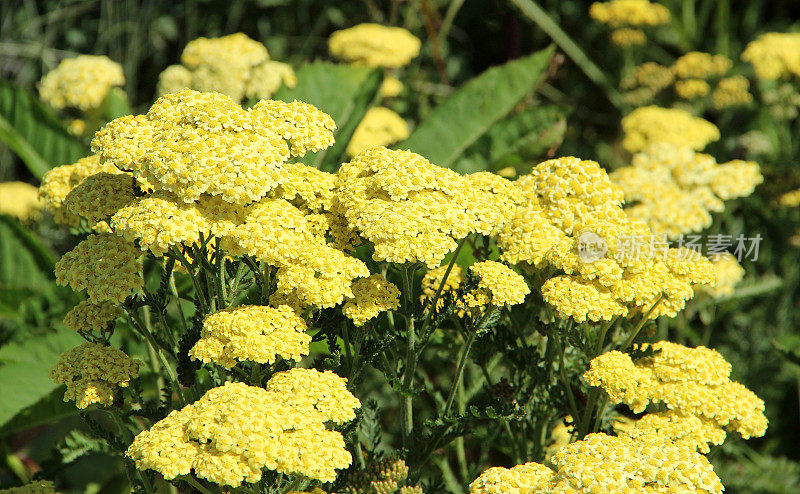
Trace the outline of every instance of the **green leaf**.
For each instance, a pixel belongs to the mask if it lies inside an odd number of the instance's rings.
[[[40,179],[47,171],[56,166],[71,163],[88,154],[86,147],[69,134],[55,115],[32,95],[23,89],[5,81],[0,81],[0,139],[8,145],[22,160],[33,175]]]
[[[0,388],[4,397],[0,402],[0,431],[13,422],[20,428],[25,420],[14,422],[14,417],[43,400],[59,386],[49,378],[49,372],[61,353],[81,343],[82,339],[74,332],[64,329],[58,332],[40,336],[29,337],[20,342],[13,342],[0,347]],[[42,408],[53,410],[58,410],[52,403]],[[36,415],[36,410],[28,412],[31,418]]]
[[[63,400],[64,390],[62,386],[58,386],[35,403],[23,409],[0,427],[0,437],[15,433],[41,424],[52,423],[68,416],[76,415],[79,411],[74,402],[66,402]]]
[[[395,147],[402,149],[409,149],[424,156],[432,162],[440,166],[449,167],[471,146],[502,118],[509,114],[524,97],[532,92],[543,79],[553,51],[551,47],[531,55],[488,70],[468,82],[432,111],[430,116],[418,126],[409,138]]]
[[[103,114],[108,121],[124,116],[133,114],[126,92],[122,88],[115,87],[110,90],[106,96],[103,103],[102,110]]]
[[[338,165],[352,134],[374,99],[381,81],[381,76],[379,70],[363,67],[354,67],[323,62],[314,62],[303,67],[297,72],[298,84],[293,88],[282,87],[273,98],[288,102],[299,100],[313,105],[331,116],[337,125],[335,144],[328,149],[306,155],[302,160],[306,164],[317,166],[323,169],[334,170]]]
[[[0,214],[0,287],[15,289],[25,288],[36,289],[40,288],[54,278],[54,266],[55,260],[52,254],[36,237],[26,230],[14,219]]]

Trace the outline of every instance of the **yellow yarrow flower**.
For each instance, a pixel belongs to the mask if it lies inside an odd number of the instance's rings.
[[[502,467],[492,467],[486,470],[474,481],[469,485],[469,494],[526,494],[534,492],[548,492],[555,473],[549,468],[536,462],[530,462],[507,469]]]
[[[113,323],[115,319],[123,316],[123,310],[110,302],[106,301],[98,304],[88,300],[84,300],[71,309],[66,315],[63,321],[65,327],[82,335],[93,335],[98,332],[102,337],[113,332]]]
[[[70,216],[74,215],[86,219],[93,230],[103,233],[112,232],[108,221],[121,209],[131,204],[136,200],[134,188],[134,180],[131,174],[99,172],[88,177],[71,190],[64,200],[61,207]]]
[[[141,274],[141,253],[135,246],[112,234],[93,234],[81,242],[71,251],[64,254],[55,266],[56,282],[60,285],[68,285],[75,290],[86,290],[91,300],[96,303],[107,302],[121,302],[143,286],[144,281]]]
[[[711,97],[713,107],[718,110],[738,106],[746,105],[752,102],[753,96],[749,91],[750,81],[743,76],[738,75],[721,79],[713,91]]]
[[[712,421],[722,428],[740,433],[744,438],[763,436],[767,427],[767,420],[764,414],[764,402],[744,386],[729,379],[730,364],[716,351],[704,347],[690,348],[674,343],[663,341],[652,345],[655,354],[635,362],[627,355],[617,351],[608,352],[592,360],[588,371],[583,376],[587,384],[604,388],[613,403],[623,403],[629,406],[637,413],[642,412],[649,403],[661,404],[671,411]]]
[[[732,295],[736,286],[744,277],[745,271],[736,258],[732,255],[728,253],[724,253],[713,256],[711,260],[715,276],[715,282],[714,286],[703,285],[698,288],[715,298],[720,298]]]
[[[102,104],[111,88],[124,85],[125,81],[122,66],[105,56],[80,55],[74,58],[62,60],[57,68],[47,73],[39,83],[39,92],[41,99],[57,110],[68,108],[76,108],[82,111],[91,111],[99,108]]]
[[[410,134],[407,122],[395,112],[387,108],[381,107],[373,107],[368,110],[354,132],[347,147],[346,152],[348,157],[354,156],[366,149],[390,145],[408,138]]]
[[[398,96],[402,91],[404,87],[403,83],[397,78],[393,76],[387,76],[383,80],[379,89],[379,95],[383,98],[392,98]]]
[[[251,98],[259,100],[271,98],[283,85],[289,88],[293,88],[297,85],[298,79],[292,67],[288,64],[275,61],[265,61],[253,69],[251,73],[250,79],[245,90],[245,96]]]
[[[710,92],[710,86],[706,81],[699,79],[688,79],[684,80],[678,81],[675,84],[675,91],[679,97],[688,100],[706,97],[705,96]]]
[[[662,5],[652,3],[647,0],[612,0],[608,2],[596,2],[592,4],[589,11],[590,17],[597,21],[614,27],[623,26],[655,26],[665,24],[670,20],[669,10]]]
[[[400,291],[395,285],[387,280],[380,274],[374,274],[368,277],[356,280],[351,287],[354,297],[346,302],[343,307],[343,314],[354,322],[355,326],[362,326],[369,320],[376,317],[381,313],[390,310],[396,310],[399,306]]]
[[[676,60],[671,67],[672,72],[678,77],[682,79],[701,79],[703,80],[724,75],[732,66],[733,62],[727,57],[723,55],[712,55],[708,53],[693,51],[683,55]]]
[[[621,120],[624,136],[622,144],[627,151],[634,153],[646,148],[650,143],[663,142],[679,146],[687,146],[700,151],[710,142],[717,141],[720,137],[719,130],[715,125],[699,117],[695,117],[683,110],[662,108],[655,106],[639,107]]]
[[[662,441],[680,446],[706,454],[710,452],[710,445],[721,445],[725,440],[727,435],[724,429],[720,428],[713,420],[689,415],[684,415],[678,412],[660,412],[645,415],[633,423],[633,426],[621,431],[619,435],[630,437],[635,440],[639,438],[656,441]]]
[[[307,327],[304,321],[288,305],[276,308],[261,306],[240,306],[219,311],[209,315],[204,319],[202,332],[199,340],[189,352],[189,356],[207,363],[212,362],[231,369],[238,361],[250,361],[265,364],[273,364],[278,356],[286,360],[299,361],[304,355],[308,355],[311,336],[305,333]]]
[[[800,76],[800,33],[783,33],[771,32],[763,34],[746,46],[741,56],[742,60],[752,65],[758,78],[770,80],[791,76]]]
[[[75,400],[77,408],[85,408],[93,404],[112,405],[114,392],[117,387],[126,387],[138,372],[139,363],[129,357],[123,352],[115,348],[93,343],[85,343],[62,354],[50,372],[50,376],[57,384],[65,384],[67,388],[64,397],[64,401]]]
[[[611,38],[612,43],[616,46],[625,47],[645,45],[647,40],[645,33],[641,29],[627,28],[617,28],[612,31]]]
[[[0,183],[0,214],[8,215],[17,219],[23,222],[36,221],[41,217],[41,211],[43,204],[39,197],[38,188],[25,182],[14,181]]]
[[[514,305],[522,303],[530,290],[524,278],[512,270],[504,264],[493,261],[482,261],[474,264],[470,266],[470,272],[479,279],[478,288],[487,291],[491,297],[491,303],[495,306]]]
[[[350,28],[334,32],[329,39],[328,43],[329,53],[344,62],[372,67],[397,68],[408,65],[412,59],[418,56],[421,46],[420,40],[405,29],[396,27],[389,27],[371,23],[364,23]]]
[[[127,453],[140,469],[154,469],[168,479],[193,472],[197,476],[224,486],[238,487],[244,482],[252,483],[260,481],[264,467],[288,475],[301,475],[326,482],[335,481],[337,469],[347,468],[351,461],[351,455],[345,448],[344,439],[340,433],[325,428],[326,421],[339,424],[353,419],[360,402],[346,390],[346,380],[329,371],[321,372],[311,369],[293,369],[275,374],[268,382],[266,389],[239,383],[228,383],[209,391],[198,401],[175,411],[149,429],[137,435]]]
[[[788,207],[795,207],[800,206],[800,189],[788,192],[781,195],[778,201],[781,206]]]

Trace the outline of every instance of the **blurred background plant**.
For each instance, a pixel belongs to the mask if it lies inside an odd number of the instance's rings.
[[[696,299],[679,317],[643,329],[689,345],[707,345],[720,351],[733,366],[733,376],[765,399],[771,427],[764,438],[728,444],[714,451],[712,460],[729,492],[796,492],[800,486],[800,455],[794,445],[800,438],[800,267],[797,262],[800,209],[784,195],[800,187],[798,120],[800,85],[797,72],[770,79],[741,57],[748,45],[767,32],[797,32],[800,7],[794,1],[663,0],[669,18],[646,26],[615,26],[590,17],[591,2],[567,0],[348,0],[269,0],[160,2],[128,0],[68,1],[12,0],[0,9],[0,133],[8,146],[0,146],[0,182],[18,181],[37,186],[46,169],[73,162],[87,154],[91,130],[118,116],[146,111],[157,95],[159,76],[166,67],[181,63],[181,54],[189,41],[241,32],[265,45],[271,59],[291,64],[298,77],[297,87],[280,89],[276,97],[309,99],[336,118],[346,138],[328,156],[311,156],[308,162],[333,171],[367,108],[381,103],[408,123],[408,145],[437,164],[465,172],[487,170],[511,177],[529,172],[532,166],[548,157],[572,155],[597,160],[610,171],[631,164],[631,154],[623,147],[620,120],[636,108],[651,105],[682,108],[717,125],[721,138],[704,149],[721,163],[733,159],[757,160],[765,179],[753,195],[728,202],[704,234],[762,235],[758,261],[744,264],[744,280],[730,293]],[[62,317],[80,298],[53,282],[54,260],[75,245],[82,230],[59,228],[48,215],[18,220],[0,203],[0,402],[0,487],[26,480],[36,471],[58,472],[63,485],[81,492],[123,492],[127,487],[122,461],[104,452],[46,374],[60,352],[76,344],[78,336],[63,330]],[[334,61],[327,50],[330,33],[365,22],[404,27],[422,40],[421,53],[398,73],[404,88],[383,100],[377,94],[379,81],[393,73],[332,68],[315,60]],[[91,117],[55,111],[37,98],[39,80],[64,60],[80,54],[105,55],[122,66],[125,81]],[[485,94],[495,81],[487,70],[552,45],[558,46],[544,82],[503,88],[508,94]],[[463,457],[435,463],[446,491],[475,477],[485,465],[467,468]],[[455,133],[450,148],[428,133],[435,120],[475,123],[476,134]],[[467,369],[464,400],[479,394],[479,367]],[[701,75],[692,71],[692,59],[707,57],[715,69]],[[509,451],[489,450],[492,463],[510,463]],[[80,118],[89,130],[76,137],[69,126]],[[483,72],[486,79],[471,87],[467,83]],[[21,198],[26,192],[17,189],[6,197]],[[484,111],[497,102],[495,113]]]

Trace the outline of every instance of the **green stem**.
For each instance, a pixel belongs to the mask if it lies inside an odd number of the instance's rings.
[[[180,476],[178,478],[186,482],[199,491],[204,494],[214,494],[207,489],[190,475]]]
[[[593,357],[600,355],[604,346],[605,336],[606,338],[607,333],[610,328],[617,320],[617,316],[615,316],[606,324],[602,327],[600,332]]]
[[[401,270],[403,285],[403,293],[405,300],[407,345],[403,379],[403,388],[405,394],[402,401],[402,416],[401,420],[403,441],[404,447],[409,447],[408,441],[413,427],[413,397],[411,396],[413,385],[417,356],[415,339],[416,335],[412,305],[411,278],[409,271],[413,271],[416,267],[403,266]]]
[[[477,332],[471,330],[462,350],[457,369],[445,406],[443,410],[442,417],[446,417],[448,414],[452,405],[457,391],[461,382],[469,353],[477,336]]]
[[[515,5],[559,46],[570,59],[596,84],[604,89],[608,98],[614,106],[621,109],[625,107],[624,101],[618,91],[610,84],[602,70],[590,60],[582,50],[556,22],[533,0],[509,0]]]
[[[574,395],[573,394],[570,383],[567,377],[565,365],[565,352],[564,347],[558,335],[552,335],[556,346],[556,350],[559,355],[559,374],[565,387],[570,409],[574,420],[578,420],[579,415]]]
[[[178,394],[182,404],[186,403],[181,386],[178,381],[177,375],[162,353],[161,348],[155,340],[150,330],[149,325],[142,321],[142,320],[134,310],[130,310],[131,320],[138,329],[140,333],[145,337],[160,362],[162,367],[165,368],[172,384]]]
[[[620,350],[624,352],[633,342],[641,330],[645,323],[648,319],[650,315],[661,302],[664,298],[663,293],[654,303],[650,308],[643,316],[632,333],[622,346]]]
[[[468,235],[461,240],[453,254],[453,256],[446,269],[442,279],[433,298],[426,301],[423,309],[425,311],[426,316],[422,326],[423,331],[427,327],[433,314],[436,310],[437,304],[449,276],[456,262],[459,253],[469,237]]]

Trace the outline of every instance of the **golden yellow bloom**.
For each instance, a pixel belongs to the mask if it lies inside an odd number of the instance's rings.
[[[397,68],[408,65],[412,59],[419,55],[421,44],[420,40],[403,28],[383,26],[378,24],[364,23],[350,28],[334,32],[329,39],[328,46],[331,55],[345,62],[373,67]]]
[[[554,475],[553,470],[539,463],[531,462],[508,469],[501,467],[492,467],[486,470],[474,481],[469,485],[469,494],[527,494],[537,492],[549,492]]]
[[[113,396],[116,387],[125,387],[129,385],[131,379],[137,375],[139,363],[129,357],[122,351],[112,347],[91,343],[85,343],[63,353],[50,372],[50,376],[57,384],[65,384],[67,388],[64,397],[64,401],[75,400],[77,408],[85,408],[96,403],[107,405],[113,404]]]
[[[65,210],[62,206],[64,201],[72,190],[88,177],[101,172],[108,173],[121,173],[114,165],[101,163],[99,155],[92,155],[81,159],[70,165],[57,166],[46,173],[39,188],[39,196],[43,203],[45,209],[51,212],[58,223],[76,227],[80,222],[80,217],[75,214]]]
[[[641,29],[629,28],[617,28],[612,31],[611,36],[612,45],[623,47],[645,45],[647,40],[645,33]]]
[[[677,81],[675,84],[675,91],[679,97],[688,100],[705,97],[710,91],[710,87],[708,83],[701,79],[687,79],[685,80]]]
[[[665,24],[670,20],[669,10],[662,5],[652,3],[647,0],[612,0],[604,3],[598,2],[592,4],[589,11],[590,17],[597,21],[614,27],[623,26],[655,26]]]
[[[336,479],[336,470],[347,467],[352,461],[341,434],[324,428],[326,422],[342,423],[354,419],[354,409],[360,406],[359,401],[346,390],[346,380],[328,371],[324,372],[308,369],[293,369],[275,374],[267,384],[267,389],[238,383],[229,383],[209,391],[199,400],[169,415],[135,438],[127,453],[140,469],[154,469],[168,479],[188,474],[193,470],[195,475],[221,485],[237,487],[244,482],[259,482],[263,467],[287,474],[297,474],[327,482]]]
[[[624,136],[622,144],[625,149],[632,153],[637,152],[656,142],[663,142],[679,146],[687,146],[700,151],[710,142],[717,141],[720,137],[719,130],[715,125],[699,117],[695,117],[683,110],[662,108],[655,106],[647,106],[635,110],[621,120]]]
[[[392,98],[398,96],[402,91],[404,87],[403,83],[397,78],[393,76],[388,76],[384,78],[379,89],[379,95],[383,98]]]
[[[563,318],[572,318],[577,322],[610,320],[614,317],[627,315],[628,311],[626,304],[617,300],[610,289],[595,282],[585,282],[570,276],[559,276],[548,279],[541,287],[543,299],[555,308],[557,314]]]
[[[663,341],[652,345],[655,354],[635,362],[627,355],[617,351],[608,352],[592,360],[588,371],[583,376],[587,384],[604,388],[613,403],[624,403],[638,413],[644,410],[648,403],[659,404],[674,412],[714,422],[718,426],[737,432],[746,438],[763,436],[767,427],[767,420],[764,414],[764,402],[744,386],[729,379],[730,364],[716,351],[704,347],[690,348],[674,343]]]
[[[729,296],[733,294],[735,287],[744,277],[745,271],[734,256],[728,253],[723,253],[712,257],[711,262],[713,266],[716,282],[714,286],[706,285],[701,285],[698,289],[706,292],[715,298],[719,298]]]
[[[170,65],[163,71],[159,75],[157,87],[157,97],[165,96],[164,95],[181,91],[181,90],[191,88],[193,76],[192,71],[181,65]]]
[[[645,221],[654,233],[676,239],[681,234],[701,231],[712,223],[711,213],[724,211],[724,200],[750,195],[763,178],[757,163],[738,160],[720,164],[710,155],[697,153],[686,147],[677,147],[664,143],[651,145],[647,150],[634,155],[631,166],[618,169],[610,175],[613,181],[621,187],[628,202],[634,205],[625,211],[632,217]]]
[[[271,98],[282,86],[293,88],[297,85],[297,77],[292,67],[288,64],[275,61],[265,61],[253,69],[245,91],[245,96],[251,98],[259,100]]]
[[[101,106],[111,88],[115,86],[123,86],[125,82],[122,66],[105,56],[81,55],[75,58],[62,60],[57,68],[47,73],[41,80],[39,84],[39,92],[41,99],[57,110],[61,110],[68,107],[86,111],[95,110]]]
[[[712,55],[708,53],[694,51],[685,54],[678,58],[673,64],[671,68],[672,72],[678,77],[684,79],[707,79],[721,76],[731,68],[733,63],[729,58],[723,55]]]
[[[779,201],[779,205],[786,207],[795,207],[800,206],[800,189],[788,192],[780,196]]]
[[[771,80],[793,75],[796,76],[800,75],[800,33],[783,33],[772,32],[763,34],[747,45],[741,56],[742,60],[752,64],[758,78]]]
[[[346,151],[348,157],[354,156],[366,149],[390,145],[405,139],[410,135],[409,127],[405,120],[395,112],[387,108],[381,107],[373,107],[368,110],[354,132],[348,145]]]
[[[134,188],[134,180],[131,174],[99,172],[88,177],[71,190],[62,203],[62,209],[69,215],[74,215],[84,218],[88,221],[91,228],[98,232],[111,232],[108,220],[121,209],[129,205],[135,201]]]
[[[242,204],[258,200],[280,184],[282,166],[290,157],[325,148],[333,142],[334,123],[330,117],[312,106],[300,102],[286,103],[268,100],[262,101],[249,110],[244,110],[229,97],[216,93],[200,93],[189,89],[164,96],[157,100],[145,116],[123,117],[113,121],[96,134],[93,145],[104,161],[114,162],[120,169],[131,170],[136,178],[148,182],[157,190],[166,190],[175,194],[183,202],[194,202],[203,194],[217,195],[227,202]]]
[[[86,128],[87,128],[85,120],[81,119],[73,119],[68,122],[67,129],[70,134],[77,137],[82,137],[86,132]]]
[[[725,430],[721,428],[712,420],[689,415],[684,415],[678,412],[658,412],[644,415],[641,419],[634,422],[633,426],[624,430],[619,435],[633,438],[670,443],[703,453],[710,453],[710,445],[721,445],[725,440],[727,435]]]
[[[37,481],[32,481],[22,486],[5,489],[0,489],[0,493],[7,494],[58,494],[52,481],[46,481],[41,480]]]
[[[396,286],[387,280],[380,274],[374,274],[368,277],[356,280],[352,285],[353,299],[349,300],[344,304],[343,311],[344,315],[353,321],[356,326],[362,326],[369,320],[388,310],[398,309],[400,292]]]
[[[13,181],[15,182],[4,182],[0,183],[0,213],[14,217],[23,222],[34,221],[38,220],[41,216],[42,202],[39,198],[39,193],[37,187],[24,182]]]
[[[322,213],[332,211],[335,197],[336,174],[325,172],[311,166],[307,166],[301,163],[287,163],[282,170],[282,177],[279,181],[280,185],[271,193],[273,197],[287,200],[305,212]]]
[[[288,305],[276,308],[261,306],[241,306],[220,311],[206,316],[204,321],[200,339],[189,352],[189,356],[207,363],[213,362],[230,369],[239,361],[249,361],[270,364],[274,363],[278,356],[286,360],[299,361],[304,355],[308,355],[311,336],[305,333],[307,327],[304,321]]]
[[[750,81],[743,76],[738,75],[721,79],[718,83],[711,95],[713,108],[722,109],[749,104],[753,100],[753,96],[749,91]]]
[[[113,331],[113,324],[114,320],[123,315],[122,309],[107,301],[98,304],[88,300],[84,300],[71,309],[66,315],[63,322],[66,328],[77,332],[83,335],[90,335],[94,333],[107,334]]]
[[[470,266],[470,272],[476,276],[479,280],[478,288],[485,290],[491,295],[491,303],[496,306],[513,305],[522,303],[530,290],[524,278],[512,270],[504,264],[493,261],[478,262]]]
[[[135,246],[112,234],[93,234],[82,241],[72,251],[65,253],[55,265],[56,282],[61,285],[68,285],[75,290],[86,290],[91,300],[96,303],[107,301],[114,302],[122,302],[133,292],[143,287],[140,253]]]

